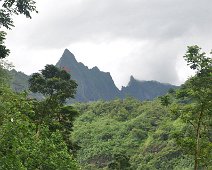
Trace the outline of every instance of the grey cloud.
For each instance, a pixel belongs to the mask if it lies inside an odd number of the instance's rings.
[[[125,83],[128,81],[130,74],[136,76],[134,77],[140,80],[155,80],[166,83],[179,84],[180,84],[179,79],[177,72],[177,69],[176,64],[180,56],[175,55],[180,53],[179,52],[179,48],[176,48],[175,45],[180,43],[175,43],[171,40],[172,45],[170,44],[157,45],[156,49],[154,42],[150,47],[146,46],[146,50],[141,49],[142,53],[138,51],[138,52],[133,55],[137,56],[134,60],[125,62],[124,60],[120,62],[119,68],[120,70],[116,72],[122,73],[125,77],[124,81]],[[114,75],[117,79],[119,75],[115,75],[115,73],[114,74]],[[169,48],[166,47],[168,46]]]
[[[27,40],[32,47],[40,46],[45,48],[52,47],[65,46],[71,43],[87,40],[92,41],[105,41],[120,37],[125,38],[145,40],[157,39],[163,41],[188,35],[192,31],[200,32],[203,28],[205,33],[209,33],[212,25],[209,21],[212,17],[212,10],[210,10],[212,4],[212,0],[197,1],[199,0],[189,0],[185,1],[181,0],[162,0],[158,1],[154,0],[99,0],[81,1],[81,3],[75,5],[69,1],[64,0],[64,6],[60,5],[65,9],[63,10],[57,11],[57,4],[51,8],[46,18],[43,18],[35,24],[31,30]]]
[[[132,73],[137,79],[149,80],[155,80],[172,83],[179,83],[178,70],[176,64],[181,56],[185,53],[185,49],[187,45],[198,44],[209,49],[212,42],[212,12],[211,8],[212,4],[212,0],[88,0],[65,0],[52,2],[52,0],[46,0],[45,6],[41,6],[39,15],[29,24],[25,28],[24,36],[20,39],[19,43],[25,44],[27,48],[37,50],[66,48],[72,44],[83,42],[89,42],[93,43],[104,42],[109,43],[119,39],[123,39],[138,42],[146,42],[145,46],[132,52],[128,57],[132,57],[130,61],[121,60],[119,63],[113,64],[117,67],[111,69],[112,66],[106,66],[108,72],[112,70],[111,73],[119,87],[122,83],[127,81]],[[45,2],[42,0],[38,0],[40,4]],[[127,65],[127,69],[123,67]]]

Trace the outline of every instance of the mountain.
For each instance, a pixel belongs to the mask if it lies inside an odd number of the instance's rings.
[[[130,81],[126,87],[122,87],[121,92],[123,98],[128,97],[126,96],[131,96],[137,99],[142,100],[151,100],[159,96],[161,96],[165,94],[171,89],[175,89],[178,87],[170,84],[161,83],[156,81],[142,81],[136,80],[132,75],[130,78]]]
[[[11,78],[11,85],[14,90],[18,92],[28,89],[28,84],[29,76],[28,76],[22,72],[18,72],[14,69],[12,69],[9,73],[9,74]]]
[[[155,81],[141,81],[137,80],[131,75],[128,85],[120,90],[116,87],[112,78],[109,72],[103,72],[98,69],[98,67],[94,67],[90,69],[82,63],[77,61],[74,55],[67,49],[65,49],[64,53],[56,65],[57,67],[65,70],[70,73],[72,78],[77,82],[78,86],[74,101],[83,102],[95,101],[100,100],[111,100],[115,98],[124,98],[130,96],[140,100],[151,100],[159,96],[166,94],[170,88],[176,89],[177,86],[162,83]],[[10,72],[12,76],[12,88],[16,91],[22,91],[28,88],[28,81],[29,77],[23,73],[12,70]],[[44,98],[39,94],[30,94],[38,98]],[[68,102],[74,102],[72,100]]]
[[[9,70],[9,74],[11,78],[11,85],[12,89],[13,89],[17,92],[21,92],[25,90],[28,90],[29,86],[28,81],[30,77],[30,76],[27,75],[22,72],[18,72],[14,69],[13,68],[10,72]],[[29,93],[29,96],[33,98],[39,99],[40,100],[44,98],[44,96],[42,94],[38,93]]]
[[[101,71],[96,67],[94,67],[90,69],[82,63],[76,61],[75,57],[74,56],[70,51],[66,49],[58,63],[55,65],[58,67],[64,69],[71,74],[72,78],[72,79],[76,80],[77,84],[78,84],[77,93],[75,97],[76,101],[80,101],[84,102],[89,101],[94,101],[102,99],[107,100],[111,100],[115,98],[120,96],[120,92],[118,88],[115,85],[110,73],[106,73]]]

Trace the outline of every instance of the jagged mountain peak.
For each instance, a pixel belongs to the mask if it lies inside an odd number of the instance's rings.
[[[134,76],[132,74],[130,77],[130,81],[133,80],[131,81],[135,80]]]
[[[73,53],[69,52],[71,51],[66,48],[64,51],[63,55],[66,54],[74,56]]]
[[[77,61],[74,55],[67,49],[66,48],[60,60],[56,65],[57,67],[65,69],[66,71],[70,73],[73,79],[77,81],[78,87],[76,97],[77,102],[78,101],[93,101],[101,99],[110,100],[120,96],[120,92],[117,87],[116,87],[112,78],[108,73],[98,70],[100,69],[96,66],[91,69],[90,69],[82,63]]]
[[[92,68],[92,70],[99,71],[100,71],[98,67],[96,66]]]
[[[63,53],[61,58],[60,59],[58,63],[61,65],[67,65],[67,63],[71,64],[70,63],[76,64],[77,62],[77,61],[73,53],[72,53],[67,49],[65,49]]]
[[[129,80],[128,86],[129,86],[136,82],[137,81],[132,74],[130,77],[130,82]]]
[[[170,88],[174,89],[179,87],[169,84],[161,83],[157,81],[152,80],[150,81],[146,81],[142,80],[142,81],[135,79],[132,75],[128,84],[126,87],[122,87],[121,92],[123,97],[130,96],[134,97],[140,100],[151,100],[155,98],[156,97],[166,94]]]

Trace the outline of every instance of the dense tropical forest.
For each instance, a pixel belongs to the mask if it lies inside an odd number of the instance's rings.
[[[158,97],[152,101],[140,101],[129,97],[125,99],[118,99],[110,101],[100,101],[88,103],[77,103],[70,105],[65,105],[66,99],[70,97],[74,97],[77,85],[66,71],[60,69],[52,65],[48,65],[39,73],[34,73],[29,80],[30,87],[30,91],[42,93],[46,98],[43,100],[39,100],[29,97],[27,92],[14,92],[10,87],[9,81],[10,79],[5,64],[1,66],[1,92],[0,100],[1,104],[0,139],[0,169],[115,169],[168,169],[173,169],[177,170],[186,169],[212,169],[211,140],[211,98],[212,94],[211,81],[211,58],[206,57],[205,54],[200,52],[200,48],[196,46],[190,46],[186,54],[185,58],[190,66],[197,71],[196,75],[187,80],[178,90],[170,89],[165,96]]]
[[[170,89],[166,95],[158,97],[151,101],[140,101],[130,97],[123,99],[117,99],[110,101],[101,101],[86,103],[77,103],[70,105],[66,104],[67,99],[73,98],[76,93],[77,84],[66,71],[53,65],[47,65],[40,72],[32,74],[29,80],[29,91],[17,92],[13,91],[10,86],[11,79],[8,71],[11,66],[4,59],[10,54],[4,43],[6,32],[0,31],[0,57],[1,61],[0,74],[0,169],[5,170],[33,170],[37,169],[42,170],[76,170],[80,169],[89,170],[101,169],[122,170],[152,170],[156,169],[167,170],[212,169],[212,123],[211,119],[212,109],[212,59],[197,46],[189,46],[184,57],[189,67],[195,71],[195,75],[191,77],[178,89]],[[30,12],[36,11],[33,1],[22,0],[14,1],[6,0],[3,5],[4,9],[0,11],[1,16],[0,25],[10,29],[13,25],[11,17],[12,13],[17,14],[23,14],[30,18]],[[45,98],[41,100],[34,99],[28,95],[30,92],[42,94]]]

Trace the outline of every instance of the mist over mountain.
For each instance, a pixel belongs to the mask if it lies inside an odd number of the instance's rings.
[[[101,100],[111,100],[116,98],[120,98],[133,97],[140,100],[151,100],[159,96],[166,94],[170,88],[176,89],[178,87],[170,84],[166,84],[155,81],[141,81],[137,80],[131,75],[128,85],[120,90],[117,88],[109,72],[103,72],[98,69],[98,67],[94,67],[90,69],[82,63],[77,61],[74,55],[66,48],[60,59],[57,63],[56,66],[67,71],[67,72],[71,74],[72,79],[76,81],[78,85],[77,89],[77,93],[74,100],[71,99],[69,102],[77,101],[78,102],[85,102]],[[22,91],[28,88],[28,81],[29,77],[23,73],[12,70],[11,74],[13,78],[12,81],[12,88],[16,91]],[[42,97],[36,94],[36,95],[35,96],[38,98]]]
[[[161,83],[156,81],[142,81],[136,80],[132,75],[128,84],[126,87],[122,87],[121,92],[123,98],[128,97],[126,96],[131,96],[137,99],[142,100],[151,100],[155,98],[156,97],[161,96],[165,94],[170,90],[168,89],[174,89],[178,87],[170,84]]]
[[[29,76],[28,76],[22,72],[18,72],[14,69],[12,69],[9,73],[11,77],[11,83],[12,89],[13,89],[18,92],[24,91],[24,90],[28,89],[28,84]]]

